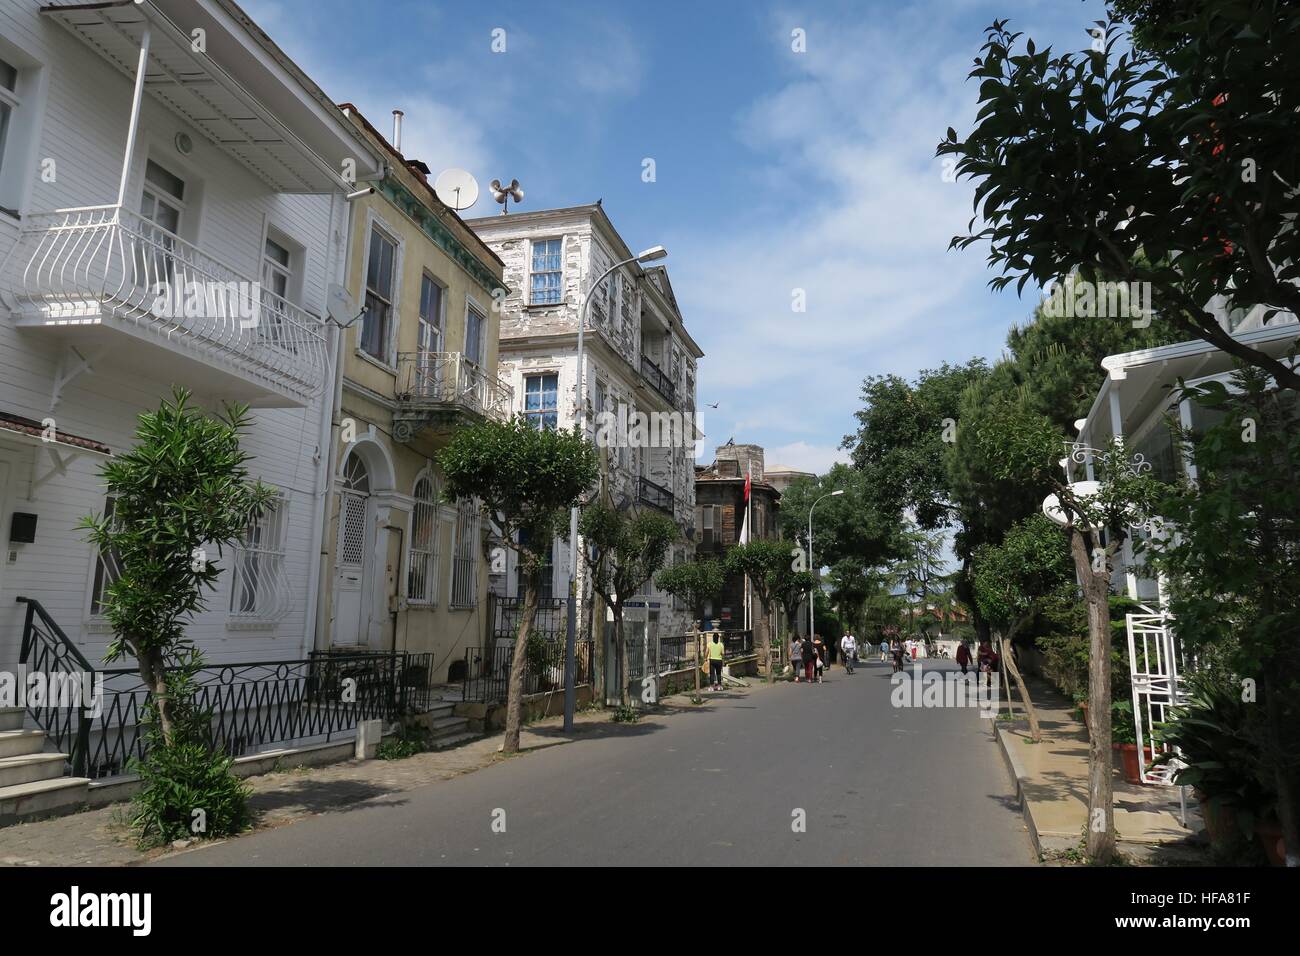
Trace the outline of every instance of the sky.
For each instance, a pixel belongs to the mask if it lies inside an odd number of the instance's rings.
[[[528,210],[601,202],[632,250],[660,244],[687,328],[705,352],[697,374],[703,461],[729,439],[765,446],[767,462],[820,473],[847,456],[840,441],[854,430],[862,380],[873,373],[912,376],[921,369],[1000,354],[1008,327],[1029,317],[1033,302],[987,288],[986,247],[948,252],[948,240],[965,229],[971,214],[971,183],[946,181],[934,148],[949,126],[966,133],[977,111],[977,84],[966,79],[989,22],[1006,18],[1042,46],[1084,49],[1090,24],[1104,15],[1101,0],[866,0],[793,5],[759,0],[672,2],[305,0],[243,0],[244,9],[338,102],[353,102],[381,131],[391,131],[391,110],[403,109],[403,152],[437,172],[453,166],[470,170],[484,189],[467,217],[496,213],[486,183],[519,179]]]

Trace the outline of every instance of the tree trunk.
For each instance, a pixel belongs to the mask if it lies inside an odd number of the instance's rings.
[[[592,669],[593,701],[601,701],[602,707],[605,700],[606,684],[605,663],[604,602],[600,601],[601,614],[598,628],[595,612],[598,600],[594,592],[589,604],[586,628],[587,636],[592,645]]]
[[[521,727],[523,681],[527,643],[535,618],[538,601],[540,570],[534,570],[527,575],[524,606],[521,612],[508,682],[506,719],[502,753],[518,753]]]
[[[694,685],[695,693],[694,700],[700,700],[701,682],[699,633],[698,622],[692,621],[691,636],[694,643],[694,665],[693,669],[694,673]]]
[[[1086,852],[1092,863],[1103,865],[1110,864],[1115,850],[1113,791],[1111,696],[1111,641],[1108,598],[1109,592],[1109,562],[1100,573],[1092,571],[1092,561],[1083,533],[1071,528],[1071,550],[1087,604],[1089,631],[1089,784]]]
[[[620,602],[616,602],[613,608],[614,619],[616,652],[618,656],[619,672],[619,693],[620,705],[625,708],[630,706],[629,687],[629,662],[624,634],[623,608]]]
[[[1013,655],[1013,648],[1009,638],[1003,637],[1000,641],[1002,660],[1006,669],[1012,675],[1026,711],[1029,723],[1031,739],[1036,743],[1040,743],[1042,738],[1036,711]]]
[[[1300,866],[1300,822],[1297,818],[1297,795],[1294,785],[1293,770],[1284,757],[1285,751],[1284,742],[1281,738],[1283,718],[1279,701],[1274,690],[1275,684],[1270,675],[1274,661],[1269,661],[1261,671],[1261,682],[1266,712],[1266,723],[1270,740],[1269,750],[1274,771],[1274,780],[1278,798],[1277,810],[1285,847],[1285,864],[1288,868]]]
[[[758,650],[759,660],[763,662],[767,672],[767,679],[769,683],[774,682],[774,676],[770,650],[771,649],[770,632],[766,607],[760,600],[760,613],[752,619],[755,631],[755,644]]]
[[[171,717],[171,704],[163,653],[160,647],[143,652],[138,658],[139,672],[142,680],[152,695],[165,745],[170,747],[174,740],[174,729]]]

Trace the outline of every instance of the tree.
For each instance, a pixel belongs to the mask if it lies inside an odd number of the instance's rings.
[[[797,583],[805,594],[811,585],[811,574],[795,570],[795,546],[788,540],[757,539],[732,548],[726,555],[726,569],[735,575],[747,575],[763,610],[763,620],[758,642],[760,657],[770,663],[770,616],[776,605],[785,603],[785,598]],[[797,598],[794,613],[799,609]]]
[[[1165,571],[1180,641],[1189,652],[1217,659],[1236,679],[1251,726],[1231,728],[1259,741],[1266,774],[1278,799],[1278,814],[1292,866],[1300,849],[1300,748],[1294,731],[1300,720],[1300,517],[1296,491],[1300,486],[1300,414],[1294,392],[1276,390],[1260,371],[1243,366],[1234,374],[1231,390],[1218,382],[1183,389],[1183,393],[1222,419],[1202,433],[1185,435],[1182,442],[1195,456],[1198,481],[1180,486],[1162,503],[1161,512],[1179,532],[1170,542],[1157,542],[1154,563]],[[1246,690],[1258,683],[1258,694]]]
[[[593,589],[610,607],[614,617],[616,653],[619,661],[620,699],[623,706],[629,706],[627,649],[624,637],[624,602],[642,588],[662,566],[669,547],[680,533],[675,521],[658,511],[639,509],[631,512],[598,502],[586,505],[580,518],[579,530],[584,542],[583,557],[590,570]]]
[[[535,619],[540,587],[540,575],[549,557],[554,536],[565,533],[566,510],[577,504],[599,476],[596,448],[584,439],[576,427],[571,430],[539,429],[521,414],[506,422],[487,420],[459,429],[437,457],[446,477],[446,495],[451,501],[474,500],[500,531],[503,543],[517,552],[526,584],[509,677],[503,752],[512,753],[518,751],[526,643]]]
[[[724,586],[726,571],[721,562],[713,559],[686,562],[663,570],[655,578],[657,587],[684,602],[695,612],[706,602],[718,596]],[[698,702],[700,687],[700,668],[702,661],[698,645],[698,620],[692,623],[692,635],[696,640],[694,673],[695,685],[695,697]]]
[[[101,473],[113,506],[108,514],[85,517],[80,524],[102,555],[112,556],[120,573],[103,589],[103,612],[114,633],[104,659],[111,662],[130,654],[135,656],[141,679],[151,693],[164,745],[174,743],[173,702],[167,677],[167,668],[191,661],[193,645],[184,634],[188,620],[206,607],[205,593],[214,590],[221,570],[207,549],[215,546],[219,556],[227,545],[243,542],[253,519],[274,505],[274,490],[251,479],[245,464],[251,457],[240,448],[240,436],[252,422],[246,405],[226,404],[222,413],[213,417],[192,406],[188,390],[177,388],[156,412],[140,414],[135,447],[104,464]]]
[[[895,572],[905,587],[908,598],[909,632],[918,633],[917,617],[927,616],[931,590],[942,574],[944,540],[942,535],[912,527],[902,533],[902,548],[904,556],[895,566]]]
[[[937,155],[955,158],[954,171],[977,182],[969,234],[952,238],[952,249],[988,241],[993,288],[1034,283],[1045,288],[1073,273],[1089,283],[1117,280],[1150,291],[1149,304],[1159,320],[1272,375],[1283,388],[1300,389],[1300,370],[1233,337],[1220,323],[1215,304],[1229,313],[1261,305],[1300,314],[1300,233],[1293,228],[1300,200],[1300,7],[1280,0],[1218,0],[1214,3],[1158,3],[1136,0],[1123,6],[1138,27],[1138,45],[1117,55],[1134,33],[1130,24],[1098,24],[1091,50],[1056,55],[994,21],[969,76],[980,81],[978,124],[964,141],[949,127]]]
[[[999,545],[983,545],[974,553],[972,581],[976,599],[985,617],[998,633],[1002,659],[1016,683],[1027,711],[1032,739],[1040,743],[1041,734],[1035,709],[1013,656],[1013,642],[1018,633],[1034,616],[1046,600],[1066,594],[1074,598],[1075,582],[1069,547],[1059,528],[1043,515],[1037,513],[1012,527]]]
[[[970,432],[972,449],[987,464],[994,479],[1020,478],[1049,487],[1057,497],[1076,572],[1088,609],[1089,653],[1089,817],[1087,853],[1094,862],[1106,864],[1114,854],[1114,837],[1111,770],[1111,641],[1109,615],[1109,591],[1114,557],[1127,537],[1130,526],[1141,524],[1154,514],[1163,486],[1134,467],[1120,442],[1098,450],[1066,449],[1080,463],[1091,457],[1099,484],[1072,484],[1058,463],[1063,443],[1055,425],[1046,417],[1024,410],[1012,396],[1004,396],[988,407],[976,422],[964,425]]]

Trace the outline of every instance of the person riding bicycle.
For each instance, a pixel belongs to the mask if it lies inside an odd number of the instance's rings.
[[[902,671],[904,666],[905,648],[901,640],[895,638],[891,646],[893,661],[893,668],[894,672]]]
[[[857,644],[856,640],[851,633],[845,633],[841,639],[840,646],[841,651],[844,657],[844,665],[847,672],[852,673],[856,660],[857,648]]]

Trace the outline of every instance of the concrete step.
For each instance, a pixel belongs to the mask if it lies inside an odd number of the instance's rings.
[[[477,732],[467,731],[466,732],[440,737],[433,739],[431,749],[435,751],[441,751],[454,748],[480,739],[486,735]]]
[[[89,779],[61,777],[0,788],[0,826],[7,826],[18,822],[74,812],[85,807],[88,797]]]
[[[457,702],[449,701],[442,701],[431,704],[424,713],[429,715],[434,718],[438,718],[452,715]]]
[[[25,709],[21,707],[4,707],[0,709],[0,731],[19,730],[23,727],[25,715]]]
[[[0,758],[0,788],[54,778],[62,775],[67,758],[65,754],[40,753],[4,758]]]
[[[0,758],[40,753],[43,749],[46,735],[42,730],[7,730],[0,732]]]
[[[428,724],[430,736],[435,738],[468,728],[468,719],[463,717],[448,716],[435,719]]]

